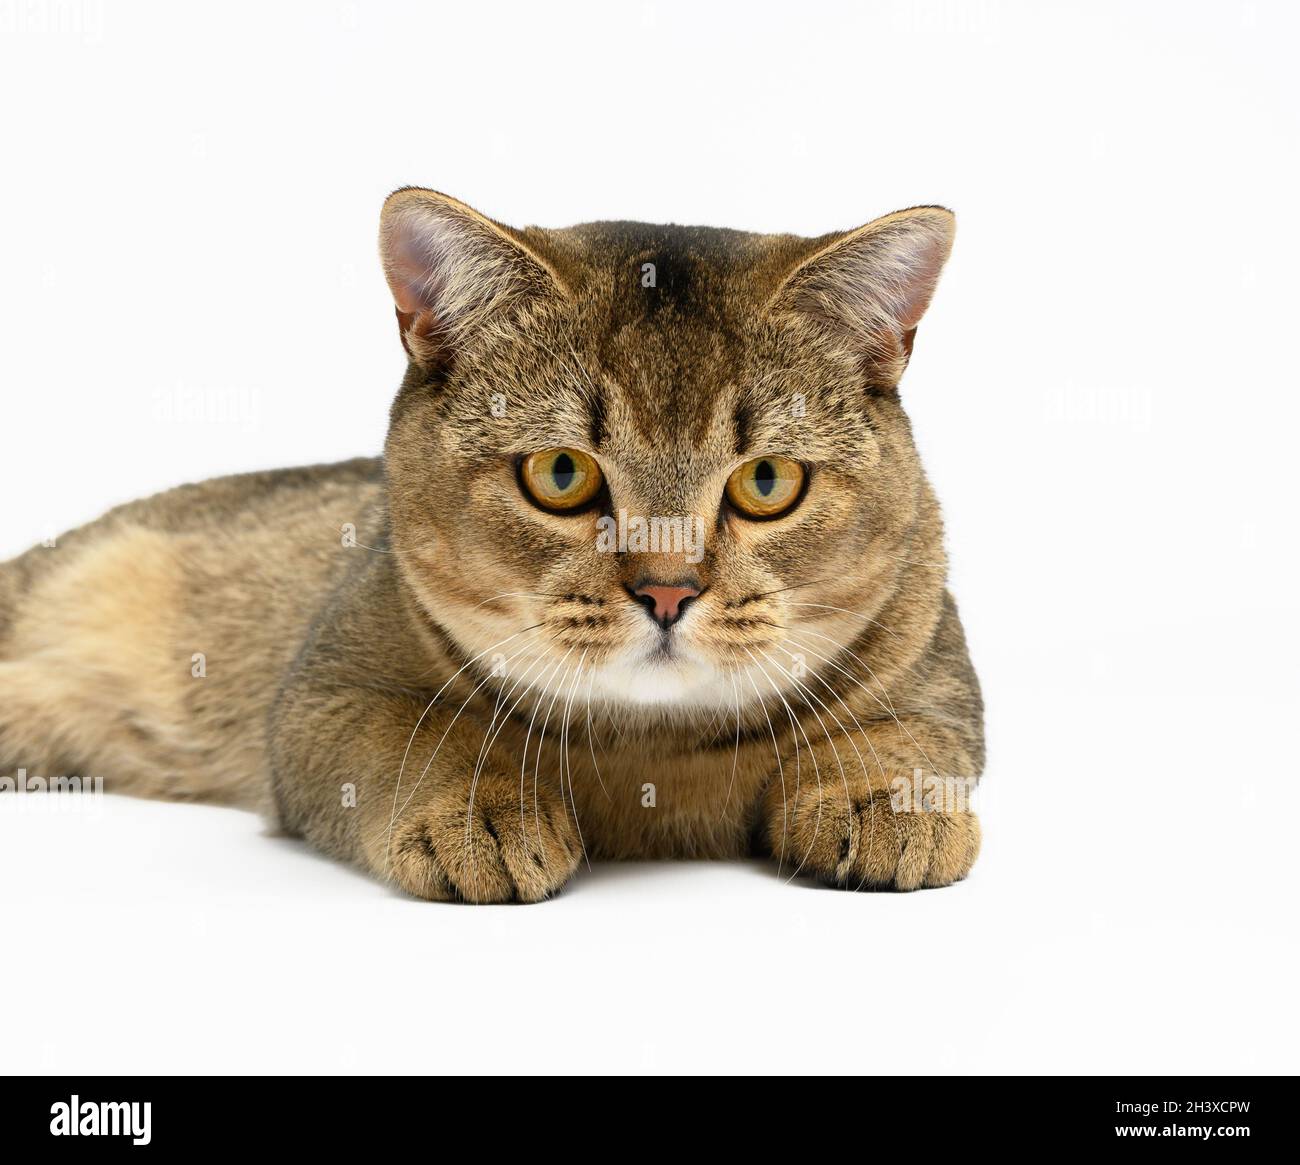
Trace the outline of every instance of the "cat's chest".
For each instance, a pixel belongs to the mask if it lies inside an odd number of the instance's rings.
[[[569,759],[573,802],[593,853],[619,858],[686,857],[717,858],[746,854],[757,804],[775,766],[772,740],[736,742],[731,738],[689,748],[649,742],[592,748]]]

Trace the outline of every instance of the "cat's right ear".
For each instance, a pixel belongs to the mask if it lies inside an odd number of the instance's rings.
[[[954,240],[955,220],[952,213],[943,207],[922,206],[889,214],[855,230],[812,240],[815,248],[787,276],[768,306],[779,312],[794,312],[818,323],[849,344],[861,362],[865,378],[872,387],[889,390],[896,386],[910,358],[916,329],[930,301]]]
[[[460,344],[489,318],[540,296],[565,294],[563,285],[553,269],[511,230],[445,194],[418,188],[404,188],[387,197],[381,216],[380,249],[384,271],[395,303],[402,343],[412,361],[425,368],[446,367]]]

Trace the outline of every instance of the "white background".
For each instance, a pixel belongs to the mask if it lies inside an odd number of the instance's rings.
[[[1296,502],[1297,8],[1279,3],[589,4],[157,4],[0,0],[0,94],[6,112],[0,206],[1,554],[8,555],[120,502],[188,479],[377,452],[403,361],[374,249],[380,200],[398,184],[430,184],[506,221],[556,226],[608,216],[820,234],[911,204],[943,202],[958,212],[958,242],[903,386],[924,455],[947,511],[953,578],[990,709],[984,855],[966,884],[912,895],[853,895],[782,883],[765,864],[600,867],[539,908],[452,908],[406,900],[231,811],[109,798],[89,817],[0,807],[0,958],[9,988],[0,1017],[0,1070],[11,1072],[444,1071],[1295,1072],[1296,1050]]]

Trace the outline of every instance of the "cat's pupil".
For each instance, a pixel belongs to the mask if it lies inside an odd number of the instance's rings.
[[[576,476],[576,466],[571,456],[565,452],[556,457],[552,467],[552,476],[557,487],[561,492],[567,491],[572,484]]]
[[[759,493],[766,498],[774,491],[777,476],[775,469],[771,462],[764,460],[757,465],[754,472],[754,482]]]

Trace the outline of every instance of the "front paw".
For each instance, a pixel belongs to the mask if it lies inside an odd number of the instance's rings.
[[[765,804],[764,830],[768,846],[784,871],[808,874],[840,888],[859,889],[887,888],[901,890],[945,886],[966,877],[980,849],[981,833],[977,817],[971,811],[941,812],[917,806],[899,810],[889,791],[825,782],[822,788],[802,786],[797,790],[771,790]]]
[[[423,898],[479,903],[538,902],[556,893],[572,875],[580,859],[581,846],[574,824],[558,793],[539,788],[535,797],[530,782],[521,799],[519,781],[482,773],[472,795],[469,786],[446,785],[399,814],[386,845],[385,869],[404,890]]]

